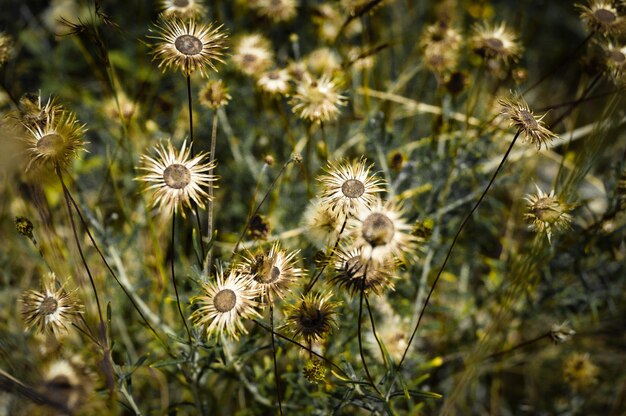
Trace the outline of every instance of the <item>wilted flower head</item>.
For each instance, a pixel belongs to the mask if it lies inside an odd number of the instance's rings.
[[[588,353],[583,354],[575,352],[569,355],[565,361],[563,367],[563,375],[566,382],[575,390],[579,390],[587,388],[593,385],[597,382],[597,376],[599,372],[598,368],[591,360]]]
[[[262,74],[257,81],[257,85],[262,91],[271,95],[286,95],[289,91],[290,87],[289,82],[291,78],[287,69],[275,69]]]
[[[85,142],[83,138],[87,128],[78,121],[74,113],[63,109],[50,100],[43,108],[40,101],[38,111],[27,110],[21,122],[29,132],[25,139],[28,147],[27,151],[30,159],[26,169],[28,171],[33,165],[49,165],[67,167],[77,155],[79,151],[84,149]]]
[[[363,290],[365,294],[372,293],[378,295],[388,289],[393,290],[394,286],[392,281],[395,265],[393,261],[385,261],[381,263],[370,262],[364,261],[361,253],[361,249],[351,249],[347,247],[342,247],[337,251],[334,263],[334,273],[330,280],[331,283],[346,290],[351,296],[359,295]]]
[[[354,247],[360,250],[363,261],[381,264],[388,262],[402,261],[415,255],[417,238],[410,234],[411,226],[407,224],[402,217],[402,213],[394,203],[390,201],[384,204],[379,198],[370,207],[364,206],[357,212],[356,217],[349,220],[348,224]]]
[[[173,18],[190,19],[202,17],[206,12],[206,8],[197,0],[160,0],[160,6],[163,16],[167,18]]]
[[[184,20],[176,18],[168,20],[160,20],[153,31],[156,35],[150,37],[158,41],[154,46],[154,60],[160,60],[159,68],[181,70],[186,77],[197,70],[202,76],[206,76],[209,68],[217,72],[216,62],[224,62],[222,58],[226,48],[225,44],[226,34],[221,31],[222,26],[215,27],[211,24],[207,25],[191,20]]]
[[[299,250],[288,252],[280,248],[279,242],[275,242],[268,252],[263,252],[256,254],[249,253],[238,267],[238,269],[241,273],[252,277],[251,285],[259,290],[263,299],[267,296],[270,295],[282,298],[287,291],[291,291],[298,279],[302,277],[304,271],[296,265]]]
[[[191,319],[195,325],[203,327],[208,338],[221,334],[225,334],[232,338],[238,338],[240,333],[247,333],[243,323],[244,319],[260,316],[256,310],[257,303],[254,299],[259,295],[258,290],[251,285],[251,276],[244,275],[232,269],[225,278],[222,268],[218,266],[215,280],[202,283],[202,294],[193,298],[192,301],[200,306],[191,314]]]
[[[303,221],[306,228],[305,236],[318,248],[323,248],[335,243],[341,231],[343,220],[342,215],[320,200],[316,198],[310,202],[305,212]]]
[[[364,206],[369,207],[375,203],[379,195],[383,190],[384,181],[369,173],[373,165],[368,166],[365,158],[351,162],[346,161],[332,162],[328,162],[326,169],[326,174],[322,175],[317,178],[321,185],[321,191],[320,202],[345,216],[350,216],[355,214],[357,210]]]
[[[617,45],[611,42],[602,45],[606,59],[605,63],[607,72],[615,83],[615,84],[622,85],[626,83],[626,45]]]
[[[323,47],[314,50],[304,58],[310,72],[318,76],[325,76],[332,77],[334,73],[341,69],[341,64],[340,57],[331,48]]]
[[[461,45],[461,36],[458,31],[445,22],[438,22],[426,27],[420,38],[419,45],[424,54],[424,63],[427,68],[440,75],[451,72],[455,69],[458,59],[458,55]]]
[[[201,90],[199,94],[199,100],[202,105],[214,110],[227,105],[232,98],[228,91],[228,89],[222,80],[209,80]]]
[[[296,16],[298,3],[298,0],[257,0],[250,6],[255,9],[259,16],[266,18],[276,23],[290,21]]]
[[[67,332],[68,327],[82,311],[82,306],[75,297],[73,292],[68,292],[62,287],[57,287],[56,275],[52,272],[42,278],[41,291],[29,290],[23,292],[21,297],[22,307],[22,314],[27,328],[36,327],[41,333],[59,335]]]
[[[527,195],[528,209],[524,216],[530,223],[530,228],[535,231],[546,234],[549,242],[554,233],[559,233],[570,228],[572,217],[568,212],[572,209],[571,206],[561,201],[555,194],[554,189],[547,194],[537,187],[537,194]]]
[[[590,31],[598,32],[604,36],[613,35],[621,35],[626,27],[626,19],[618,13],[618,10],[613,6],[611,1],[603,0],[590,0],[588,5],[576,5],[580,11],[580,17],[587,26]]]
[[[502,107],[500,113],[510,120],[510,127],[514,126],[521,132],[526,140],[535,145],[539,150],[543,145],[547,145],[556,135],[544,126],[542,120],[546,116],[535,117],[527,104],[522,97],[516,96],[512,98],[499,98],[498,102]]]
[[[301,338],[308,344],[319,341],[324,338],[329,334],[333,327],[337,325],[336,316],[336,311],[337,303],[331,301],[331,293],[326,294],[318,293],[316,294],[310,293],[301,297],[295,305],[290,305],[285,312],[286,318],[286,322],[285,326],[292,332],[295,337]]]
[[[239,39],[234,48],[234,53],[232,59],[236,67],[242,72],[247,75],[257,77],[272,66],[274,57],[271,47],[270,41],[262,35],[258,34],[250,34],[244,36]]]
[[[153,206],[160,205],[164,212],[168,214],[175,213],[180,209],[184,217],[184,207],[192,207],[191,200],[200,207],[204,207],[204,201],[210,197],[205,190],[212,183],[218,179],[209,173],[215,168],[215,163],[206,162],[207,155],[201,153],[192,158],[190,154],[191,150],[184,141],[180,151],[175,150],[169,141],[166,147],[160,144],[155,147],[157,154],[156,158],[145,155],[140,156],[143,165],[137,168],[147,172],[146,174],[135,179],[148,183],[147,190],[153,190],[151,198]]]
[[[297,87],[297,91],[291,102],[293,112],[303,119],[313,122],[325,122],[335,120],[338,116],[340,112],[339,107],[346,105],[346,98],[338,93],[336,83],[326,76],[316,80],[310,79],[305,79],[298,83]]]
[[[550,333],[550,337],[554,343],[562,343],[568,341],[576,333],[571,327],[568,321],[566,321],[560,324],[553,324]]]
[[[517,40],[515,33],[508,29],[505,23],[500,23],[499,25],[479,24],[474,27],[474,34],[470,39],[470,44],[475,52],[484,59],[491,59],[502,62],[506,64],[517,61],[521,55],[522,49]]]

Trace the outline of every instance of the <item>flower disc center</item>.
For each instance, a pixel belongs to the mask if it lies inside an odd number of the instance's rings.
[[[181,53],[185,55],[196,55],[200,53],[203,48],[203,44],[201,40],[194,36],[185,34],[180,36],[175,40],[174,44],[177,50]]]
[[[373,247],[385,245],[391,242],[395,232],[395,228],[393,222],[385,215],[381,213],[373,213],[368,216],[363,223],[362,228],[362,237]]]
[[[532,209],[533,214],[541,221],[549,223],[553,223],[559,219],[562,214],[561,206],[559,202],[553,198],[549,197],[544,197],[539,199],[533,204]]]
[[[594,12],[594,16],[601,22],[607,24],[613,23],[617,18],[617,16],[612,11],[605,9],[599,9]]]
[[[58,307],[58,302],[54,297],[48,296],[41,302],[41,303],[39,307],[39,312],[44,315],[50,315],[54,313],[57,309]]]
[[[215,307],[218,312],[223,313],[227,312],[231,310],[235,307],[236,301],[236,295],[233,290],[229,289],[223,289],[217,293],[214,297],[213,302]]]
[[[350,278],[355,279],[363,277],[363,271],[364,267],[361,260],[360,256],[354,256],[347,260],[345,264],[345,269]]]
[[[187,0],[174,0],[173,2],[174,6],[182,8],[189,6],[189,1]]]
[[[53,132],[45,135],[38,140],[36,146],[38,151],[42,154],[48,156],[54,156],[60,154],[64,146],[64,141],[62,136],[58,134]]]
[[[611,60],[616,63],[623,64],[626,60],[626,56],[621,51],[617,50],[612,50],[609,55]]]
[[[504,48],[504,43],[500,39],[491,37],[493,38],[488,38],[484,41],[486,46],[490,49],[494,51],[500,51]]]
[[[538,123],[534,117],[530,112],[525,110],[521,110],[520,113],[520,118],[523,125],[528,129],[538,129],[539,127]]]
[[[342,192],[346,197],[351,198],[357,198],[363,195],[365,189],[364,184],[360,181],[356,179],[348,179],[343,183],[341,188]]]
[[[181,189],[186,187],[190,183],[191,179],[191,174],[188,168],[181,164],[172,164],[165,169],[163,173],[163,178],[167,186],[171,188],[177,189]]]

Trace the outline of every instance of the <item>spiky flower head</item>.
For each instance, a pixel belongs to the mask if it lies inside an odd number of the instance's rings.
[[[297,14],[298,0],[256,0],[252,6],[256,11],[259,16],[266,18],[275,23],[291,21]]]
[[[355,218],[348,219],[348,225],[353,242],[353,247],[359,250],[363,261],[367,263],[371,262],[379,264],[390,262],[403,261],[416,255],[417,238],[410,233],[411,227],[402,217],[402,212],[396,204],[391,201],[384,203],[378,198],[370,207],[364,206],[357,212]]]
[[[172,18],[189,19],[201,18],[206,12],[206,8],[197,0],[160,0],[160,7],[163,17],[170,19]]]
[[[320,203],[329,207],[344,216],[352,216],[362,207],[370,207],[376,202],[380,193],[384,191],[384,181],[369,173],[373,164],[368,165],[365,157],[351,162],[347,161],[329,162],[325,170],[326,174],[322,175],[317,178],[321,185],[321,190]]]
[[[461,45],[462,37],[458,31],[445,22],[440,21],[426,27],[420,38],[419,45],[424,54],[424,65],[436,74],[441,75],[454,71],[458,60],[458,56]]]
[[[606,59],[605,63],[607,72],[616,85],[626,85],[626,45],[617,45],[612,42],[608,42],[602,46]]]
[[[26,170],[34,166],[50,165],[54,166],[67,167],[84,147],[85,143],[83,137],[87,130],[84,124],[80,123],[74,113],[63,109],[49,100],[45,106],[39,105],[39,112],[27,112],[26,116],[21,120],[28,133],[25,138],[29,160]]]
[[[550,337],[554,343],[562,343],[568,341],[576,333],[571,327],[568,321],[566,321],[560,324],[553,324],[550,333]]]
[[[209,80],[201,90],[199,94],[199,100],[202,105],[214,110],[227,105],[232,97],[228,92],[228,88],[221,79],[219,80]]]
[[[524,99],[520,96],[515,96],[511,98],[499,98],[498,102],[501,106],[500,114],[509,119],[510,127],[514,127],[518,129],[526,140],[535,145],[539,150],[544,144],[547,148],[548,144],[556,135],[544,126],[542,120],[546,114],[539,117],[535,117]]]
[[[135,180],[143,181],[148,185],[146,190],[152,191],[151,200],[152,206],[160,206],[167,215],[180,211],[185,216],[184,207],[192,208],[192,202],[203,208],[205,200],[209,200],[209,194],[204,190],[218,179],[210,173],[216,166],[215,162],[207,162],[207,154],[201,153],[192,158],[190,154],[191,150],[185,141],[178,152],[168,140],[167,147],[160,143],[155,148],[158,157],[143,155],[139,158],[142,164],[138,169],[146,171],[146,175],[140,176]]]
[[[516,34],[509,29],[504,22],[497,25],[492,25],[485,23],[474,26],[474,34],[470,39],[470,44],[475,53],[484,59],[500,61],[505,64],[517,61],[521,55],[522,49],[517,40]]]
[[[24,236],[32,240],[34,238],[33,231],[34,227],[32,223],[27,217],[20,216],[15,217],[15,221],[16,230],[19,234]]]
[[[156,34],[150,37],[156,40],[153,51],[153,60],[160,61],[158,68],[180,70],[186,77],[197,71],[203,76],[207,76],[208,68],[217,72],[216,63],[224,63],[222,58],[226,49],[225,40],[227,36],[222,30],[222,25],[215,27],[213,23],[208,25],[191,20],[185,20],[174,18],[166,20],[161,19],[155,28],[150,30]]]
[[[591,360],[588,353],[583,354],[583,353],[574,352],[567,357],[563,366],[563,375],[566,382],[575,390],[580,390],[585,389],[593,385],[597,382],[597,376],[599,372],[598,368]]]
[[[305,236],[318,248],[323,248],[335,243],[340,234],[343,221],[342,214],[331,208],[328,204],[322,203],[320,199],[316,198],[311,201],[305,211],[303,221],[306,228]]]
[[[580,12],[580,17],[586,25],[588,29],[593,32],[598,32],[604,36],[618,36],[622,34],[626,27],[626,19],[620,15],[617,9],[613,5],[611,1],[603,0],[590,0],[587,5],[576,4]]]
[[[242,274],[235,270],[230,270],[226,278],[221,266],[218,266],[215,279],[207,282],[202,283],[202,294],[191,299],[198,307],[191,315],[191,319],[194,324],[203,328],[208,339],[221,334],[225,334],[232,338],[238,339],[240,333],[248,333],[244,325],[244,320],[260,316],[256,309],[258,303],[254,300],[259,294],[258,290],[251,285],[252,276]]]
[[[63,286],[58,286],[55,273],[51,272],[42,278],[41,287],[41,291],[31,290],[27,290],[23,292],[21,297],[22,309],[21,311],[27,328],[36,327],[39,332],[46,334],[60,335],[66,333],[69,325],[73,322],[82,311],[82,306],[75,296],[73,292],[66,291]]]
[[[569,229],[573,217],[568,213],[573,207],[561,201],[555,194],[554,190],[551,190],[549,194],[544,193],[537,185],[537,192],[526,197],[528,204],[527,212],[523,215],[525,219],[530,222],[530,228],[535,231],[541,233],[545,233],[550,243],[553,233],[559,233]]]
[[[267,38],[260,34],[248,34],[239,39],[234,48],[234,52],[232,59],[237,69],[249,76],[257,77],[270,68],[273,64],[274,56],[271,47],[271,43]]]
[[[310,358],[307,362],[302,371],[304,378],[308,381],[313,384],[318,384],[324,380],[327,372],[322,361],[315,358]]]
[[[244,257],[244,261],[238,266],[238,270],[243,274],[252,276],[251,285],[260,291],[263,300],[270,300],[270,295],[273,299],[274,297],[283,298],[285,293],[292,290],[295,283],[301,278],[304,273],[303,269],[296,266],[299,250],[288,252],[280,248],[280,244],[277,240],[271,247],[269,251],[265,251],[255,254],[249,253]]]
[[[325,76],[332,77],[337,72],[341,70],[341,59],[336,52],[329,48],[325,47],[321,47],[314,50],[305,57],[304,60],[310,73],[314,74],[317,76]]]
[[[392,281],[395,265],[393,261],[385,261],[382,263],[370,262],[364,261],[361,253],[361,249],[350,248],[344,246],[337,250],[336,257],[334,263],[334,274],[330,279],[330,283],[346,290],[352,296],[359,295],[363,290],[365,294],[372,293],[378,295],[389,289],[393,290],[394,286]]]
[[[315,294],[311,293],[303,296],[293,305],[289,305],[285,312],[286,318],[286,322],[285,326],[290,330],[295,337],[303,339],[308,344],[323,340],[337,324],[336,317],[337,313],[336,310],[338,303],[331,301],[332,293],[324,294],[320,292]]]
[[[312,122],[325,122],[337,119],[340,112],[339,106],[346,106],[346,98],[337,91],[338,87],[335,81],[326,76],[317,79],[305,78],[297,84],[297,88],[296,93],[291,102],[293,112],[303,119]]]
[[[290,86],[289,82],[291,78],[287,69],[276,69],[263,73],[257,81],[258,87],[264,92],[272,96],[281,95],[285,95],[289,92]]]

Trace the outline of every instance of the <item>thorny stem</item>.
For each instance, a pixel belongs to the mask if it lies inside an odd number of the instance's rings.
[[[192,341],[191,333],[188,326],[184,315],[181,307],[178,289],[177,286],[175,274],[175,230],[176,218],[175,214],[172,218],[171,239],[170,252],[171,268],[171,272],[172,280],[175,292],[177,307],[179,314],[184,325],[188,336],[190,345],[191,345]]]
[[[209,182],[209,193],[207,215],[207,237],[210,243],[213,238],[214,206],[214,187],[212,182]],[[215,160],[216,142],[218,119],[217,111],[214,112],[212,127],[211,143],[209,165],[211,166]],[[204,263],[204,271],[208,274],[211,268],[213,246],[211,245],[206,255]],[[209,175],[213,174],[213,168],[210,168]]]
[[[321,267],[319,271],[307,286],[302,295],[308,294],[315,284],[331,260],[337,248],[341,238],[342,233],[343,233],[347,223],[347,215],[343,223],[334,246],[329,255],[327,259]]]
[[[281,399],[278,368],[277,364],[276,349],[274,335],[274,314],[273,303],[270,295],[268,293],[269,313],[270,317],[271,341],[273,362],[275,383],[276,387],[276,394],[279,407],[279,412],[281,416],[283,415],[282,403]]]
[[[461,233],[481,203],[491,187],[500,171],[504,165],[521,132],[522,131],[518,130],[488,184],[477,201],[462,222],[455,235],[442,264],[432,284],[419,315],[414,329],[410,337],[401,359],[396,368],[396,374],[392,382],[391,387],[392,388],[398,373],[400,370],[410,348],[412,342],[416,334],[431,297],[442,274],[445,268],[457,241]]]
[[[270,185],[266,193],[253,212],[247,219],[246,224],[232,252],[231,259],[235,255],[244,236],[250,225],[251,219],[255,217],[258,213],[260,209],[263,204],[267,199],[274,188],[277,182],[284,172],[287,166],[295,160],[292,156],[284,165],[283,165],[275,178]]]

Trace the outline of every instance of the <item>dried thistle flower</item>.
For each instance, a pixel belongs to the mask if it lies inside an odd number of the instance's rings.
[[[228,89],[221,79],[219,80],[209,80],[202,89],[199,94],[199,100],[201,104],[211,109],[215,110],[228,104],[232,97],[228,92]]]
[[[257,81],[258,87],[264,92],[273,96],[278,95],[285,95],[289,92],[290,86],[289,82],[291,78],[287,69],[276,69],[263,73]]]
[[[139,112],[139,103],[130,99],[125,92],[122,91],[117,94],[117,97],[111,97],[104,102],[102,108],[105,115],[112,121],[119,122],[120,118],[127,122],[130,121],[133,116]]]
[[[362,206],[369,207],[376,202],[379,194],[384,191],[384,181],[370,174],[370,171],[373,165],[367,166],[367,160],[364,158],[350,162],[346,161],[332,162],[328,162],[326,169],[326,174],[322,175],[317,178],[321,185],[321,190],[320,203],[329,207],[344,216],[353,216]]]
[[[283,298],[286,292],[291,291],[292,287],[304,274],[304,270],[296,266],[297,258],[299,250],[288,252],[280,248],[280,244],[277,240],[271,247],[269,251],[256,254],[249,253],[244,257],[244,261],[237,267],[240,272],[252,277],[251,285],[260,291],[263,300],[270,300],[268,296]]]
[[[285,312],[286,318],[286,322],[285,326],[292,332],[295,337],[301,338],[308,344],[322,340],[329,334],[333,327],[337,325],[336,316],[336,307],[339,305],[331,300],[332,293],[325,294],[319,293],[316,294],[310,293],[302,297],[295,305],[289,305]]]
[[[204,16],[206,12],[206,8],[197,0],[161,0],[160,3],[161,12],[164,17],[170,19],[174,18],[187,19],[191,19],[200,18]]]
[[[259,16],[266,18],[275,23],[287,22],[293,19],[297,15],[298,0],[256,0],[252,6],[256,11]]]
[[[544,193],[537,185],[537,194],[527,195],[528,207],[528,211],[524,216],[530,223],[530,228],[535,231],[541,233],[545,233],[550,243],[553,233],[559,233],[570,228],[570,224],[572,220],[572,216],[568,213],[573,207],[561,201],[555,194],[554,189],[548,194]]]
[[[626,45],[616,45],[611,42],[602,45],[606,58],[605,64],[607,72],[615,84],[622,85],[626,83]]]
[[[512,98],[499,98],[498,102],[502,107],[500,113],[509,119],[511,127],[516,127],[523,135],[526,140],[541,149],[542,145],[548,146],[548,144],[556,135],[544,126],[542,120],[546,116],[535,117],[527,104],[521,96],[515,96]]]
[[[316,198],[310,202],[305,212],[303,221],[306,228],[306,236],[317,248],[323,248],[335,243],[341,230],[343,220],[337,211],[332,209],[329,205],[321,202],[321,200]]]
[[[312,122],[325,122],[337,119],[340,112],[339,107],[346,105],[346,98],[338,93],[336,83],[326,76],[316,80],[306,79],[298,83],[296,93],[291,102],[293,112],[303,119]]]
[[[388,289],[393,290],[394,287],[392,279],[395,268],[394,261],[387,261],[380,263],[367,262],[363,260],[360,249],[341,247],[336,254],[336,258],[334,262],[334,274],[329,281],[333,284],[341,288],[346,289],[349,294],[353,296],[359,295],[363,291],[367,294],[371,293],[378,295]]]
[[[454,71],[458,60],[458,55],[461,45],[462,38],[458,31],[446,23],[441,21],[426,27],[423,32],[420,38],[419,45],[424,54],[424,62],[425,66],[436,74],[443,75]]]
[[[20,122],[28,129],[34,129],[38,127],[43,128],[47,122],[53,115],[56,117],[63,112],[63,107],[55,102],[54,98],[50,97],[45,104],[42,104],[42,98],[40,94],[25,93],[20,99]]]
[[[325,76],[332,77],[336,72],[341,70],[341,61],[337,53],[329,48],[324,47],[316,49],[306,56],[304,60],[311,73],[317,76]]]
[[[45,117],[43,121],[24,117],[22,123],[29,133],[25,139],[28,148],[29,160],[26,170],[27,171],[33,166],[49,165],[67,167],[84,147],[85,143],[83,137],[87,129],[84,124],[80,124],[73,112],[62,110],[60,106],[55,105],[49,100],[47,105],[40,109],[39,116]]]
[[[408,257],[413,257],[416,253],[416,237],[410,234],[411,228],[402,217],[402,212],[391,200],[384,204],[382,200],[378,199],[369,207],[364,206],[356,213],[356,217],[348,220],[348,225],[353,242],[353,247],[360,250],[363,261],[367,263],[372,262],[382,264],[389,262],[403,261]]]
[[[583,354],[575,352],[569,355],[565,361],[563,367],[563,375],[566,382],[575,390],[583,390],[593,385],[597,382],[597,376],[599,372],[598,368],[591,360],[588,353]]]
[[[259,294],[258,290],[251,285],[252,277],[244,275],[232,269],[225,279],[222,267],[218,267],[215,280],[202,283],[202,294],[191,299],[193,303],[197,303],[199,307],[192,313],[190,318],[195,325],[203,327],[208,339],[221,334],[225,334],[232,338],[238,339],[240,333],[248,333],[242,320],[260,316],[256,309],[258,303],[254,300]]]
[[[57,281],[55,273],[51,272],[42,278],[41,291],[29,290],[24,291],[21,296],[22,308],[21,312],[27,328],[36,327],[39,332],[46,334],[60,335],[66,333],[69,326],[82,311],[82,306],[75,297],[74,292],[69,292],[65,290],[63,286],[57,288]]]
[[[563,343],[569,340],[576,333],[571,327],[568,321],[566,321],[560,324],[553,324],[550,333],[550,337],[554,343]]]
[[[257,77],[272,66],[274,57],[271,47],[270,41],[262,35],[258,34],[252,34],[241,37],[234,47],[234,52],[232,59],[236,67],[245,74],[250,76]]]
[[[207,25],[191,20],[187,21],[175,18],[170,20],[161,19],[154,30],[150,29],[156,34],[150,37],[158,41],[154,46],[153,55],[153,60],[160,60],[159,67],[177,69],[187,76],[197,71],[203,76],[207,76],[207,69],[217,71],[216,62],[224,63],[222,58],[226,49],[225,42],[227,35],[221,31],[222,25],[216,27],[212,24]]]
[[[19,234],[24,236],[32,240],[34,236],[33,231],[34,228],[32,223],[27,217],[20,216],[15,217],[15,222],[16,230]]]
[[[493,26],[485,23],[474,26],[474,33],[469,42],[473,50],[484,59],[490,60],[492,59],[506,64],[517,61],[521,55],[522,49],[518,42],[515,33],[508,29],[505,23],[501,23]]]
[[[612,2],[604,0],[592,0],[586,5],[577,4],[576,6],[580,11],[580,17],[586,25],[588,29],[593,32],[598,32],[604,36],[617,36],[621,35],[626,27],[626,19],[620,15],[617,9],[613,7]]]
[[[140,159],[143,163],[138,169],[145,170],[146,174],[135,179],[148,183],[146,190],[153,190],[151,201],[152,206],[159,205],[166,214],[176,213],[180,209],[185,217],[184,207],[192,207],[191,200],[200,207],[204,207],[204,201],[210,197],[205,190],[212,183],[218,179],[209,173],[216,167],[215,163],[206,162],[207,155],[201,153],[192,158],[190,154],[191,150],[184,141],[180,151],[176,151],[169,141],[166,147],[159,143],[155,148],[158,157],[154,158],[143,154]]]

